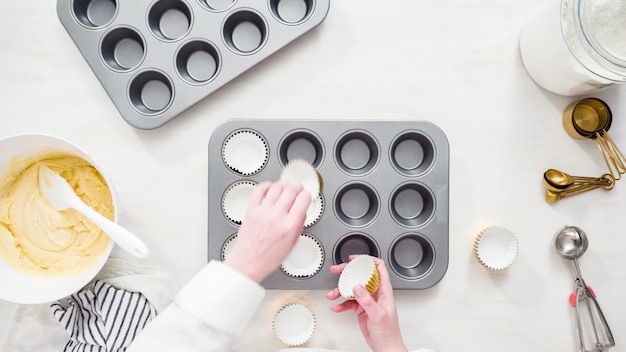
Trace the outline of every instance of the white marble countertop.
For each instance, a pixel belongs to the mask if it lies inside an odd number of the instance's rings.
[[[550,205],[544,201],[541,177],[546,168],[558,168],[576,175],[600,175],[606,169],[594,141],[571,139],[561,127],[561,111],[578,97],[560,97],[538,87],[528,76],[519,57],[518,36],[526,14],[537,0],[507,1],[484,0],[443,2],[432,0],[359,1],[353,0],[332,1],[329,15],[320,26],[159,129],[141,131],[128,125],[120,116],[57,18],[54,1],[0,1],[0,137],[23,133],[45,133],[68,139],[90,152],[112,178],[119,201],[120,223],[146,239],[152,251],[147,263],[169,270],[179,287],[205,264],[207,243],[208,139],[218,123],[240,117],[294,119],[316,118],[430,120],[446,131],[450,146],[450,259],[447,274],[437,286],[423,291],[396,291],[396,297],[404,337],[409,348],[430,347],[440,351],[575,351],[572,311],[566,300],[574,284],[570,264],[556,255],[551,243],[555,232],[565,224],[580,226],[590,235],[590,247],[579,263],[587,283],[593,286],[614,333],[619,352],[626,347],[626,306],[623,299],[626,288],[626,239],[623,221],[626,208],[626,185],[618,184],[612,192],[595,191]],[[367,350],[353,314],[332,315],[323,291],[271,291],[244,337],[235,344],[243,351],[254,343],[254,350],[269,351],[282,347],[271,337],[271,316],[276,306],[294,296],[308,301],[319,317],[319,328],[310,345],[316,347]],[[506,271],[490,272],[472,258],[472,241],[481,228],[497,224],[513,230],[521,245],[517,261]],[[615,117],[610,133],[617,144],[626,147],[626,86],[616,86],[592,95],[608,102]],[[4,336],[14,305],[0,302],[0,336]]]

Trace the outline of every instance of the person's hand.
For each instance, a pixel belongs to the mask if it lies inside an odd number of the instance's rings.
[[[311,198],[310,194],[303,190],[302,186],[283,182],[265,182],[256,186],[253,192],[243,221],[238,232],[235,245],[225,260],[225,264],[230,266],[259,283],[277,269],[282,262],[291,251],[303,229],[307,209],[310,204]]]
[[[335,312],[341,312],[352,310],[356,313],[361,331],[367,343],[374,352],[406,352],[407,350],[402,338],[397,315],[397,311],[393,295],[393,291],[384,261],[378,258],[374,258],[376,264],[380,273],[380,286],[372,297],[364,286],[360,285],[355,286],[353,290],[355,300],[347,300],[330,308]],[[330,271],[335,274],[341,274],[347,263],[331,266]],[[327,299],[334,300],[340,297],[339,289],[337,288],[327,294]]]

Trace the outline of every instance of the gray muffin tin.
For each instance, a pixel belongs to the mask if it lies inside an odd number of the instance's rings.
[[[57,12],[59,19],[124,119],[135,128],[148,129],[159,127],[193,105],[322,22],[329,11],[329,0],[57,0]]]
[[[209,144],[208,259],[220,260],[223,246],[238,230],[239,225],[228,219],[222,208],[223,192],[233,183],[246,180],[257,182],[278,180],[283,168],[291,159],[302,158],[312,163],[322,177],[324,209],[321,218],[314,224],[303,231],[317,239],[323,245],[324,261],[322,268],[313,276],[302,278],[291,277],[278,269],[261,284],[268,289],[331,289],[337,286],[338,277],[328,271],[331,265],[347,261],[350,254],[363,253],[381,257],[386,261],[393,287],[397,289],[425,289],[437,284],[447,272],[449,251],[449,146],[444,132],[430,121],[282,120],[237,119],[224,123],[212,133]],[[264,168],[250,176],[242,175],[228,167],[222,156],[222,148],[228,137],[241,131],[251,131],[265,138],[268,149],[268,158]]]

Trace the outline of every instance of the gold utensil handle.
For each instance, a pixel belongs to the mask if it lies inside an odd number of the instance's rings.
[[[615,180],[619,180],[626,171],[626,159],[623,154],[619,149],[610,136],[605,130],[597,132],[595,138],[598,144],[605,162],[611,175],[613,176]]]

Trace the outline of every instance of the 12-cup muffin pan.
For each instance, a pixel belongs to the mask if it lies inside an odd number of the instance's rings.
[[[57,11],[59,19],[124,119],[132,126],[143,129],[153,129],[162,125],[297,38],[314,28],[324,20],[329,10],[329,0],[57,0]]]
[[[223,260],[233,247],[241,223],[244,219],[247,202],[255,185],[261,182],[278,180],[284,167],[292,160],[302,159],[312,164],[322,178],[322,190],[307,212],[306,226],[293,252],[280,268],[262,283],[267,289],[331,289],[337,286],[338,276],[329,272],[330,265],[347,262],[351,254],[367,254],[382,258],[386,261],[393,287],[399,289],[426,289],[438,283],[447,272],[449,247],[449,145],[444,132],[433,123],[425,121],[321,120],[291,120],[235,119],[222,124],[212,133],[209,144],[208,259]]]

